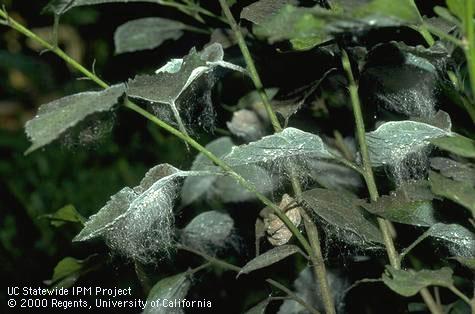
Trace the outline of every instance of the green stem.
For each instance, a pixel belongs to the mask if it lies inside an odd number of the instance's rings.
[[[200,256],[209,262],[213,264],[222,268],[230,270],[239,273],[241,270],[241,268],[232,264],[226,262],[211,256],[207,254],[189,247],[179,244],[175,247],[180,250],[189,252]]]
[[[240,185],[252,193],[265,205],[271,208],[275,213],[285,224],[303,246],[306,252],[310,255],[311,249],[310,245],[300,232],[298,229],[282,211],[279,207],[257,190],[254,185],[250,183],[237,173],[228,165],[192,138],[169,125],[152,114],[128,100],[127,99],[125,106],[143,116],[160,127],[181,139],[204,155],[237,181]]]
[[[275,213],[285,224],[298,240],[310,256],[311,248],[308,242],[298,229],[282,211],[279,207],[261,193],[250,183],[237,173],[228,165],[189,136],[174,128],[147,111],[127,99],[125,102],[126,107],[138,113],[165,130],[181,139],[197,150],[202,153],[237,181],[240,185],[254,194],[265,205],[271,208]],[[8,25],[26,36],[36,41],[59,56],[65,61],[103,88],[107,88],[110,86],[95,75],[85,68],[76,61],[70,57],[60,49],[50,44],[43,39],[14,20],[9,18],[6,12],[0,9],[0,16],[7,20]]]
[[[422,17],[418,8],[414,1],[414,0],[411,1],[411,3],[417,13],[420,24],[420,26],[416,28],[426,41],[429,46],[432,46],[435,42],[435,41],[430,32],[429,32],[425,26],[423,17]]]
[[[380,197],[376,185],[367,147],[365,129],[358,92],[358,88],[355,81],[348,56],[346,51],[342,50],[342,61],[343,67],[348,76],[349,86],[348,86],[350,94],[353,111],[355,119],[357,134],[362,160],[364,175],[363,175],[370,195],[371,201],[375,202]],[[386,220],[378,218],[378,223],[382,233],[387,253],[391,266],[400,270],[400,266],[397,252],[394,245],[389,227]]]
[[[444,312],[441,308],[435,301],[431,294],[427,288],[422,288],[419,293],[432,314],[444,314]]]
[[[464,42],[455,37],[442,31],[441,30],[426,23],[424,23],[424,27],[431,33],[437,36],[442,39],[450,42],[459,47],[464,47]]]
[[[475,33],[473,19],[474,11],[474,7],[473,0],[466,0],[464,25],[465,29],[465,41],[464,49],[467,61],[469,75],[470,77],[470,81],[472,100],[472,105],[475,98]]]
[[[289,289],[283,285],[274,280],[270,279],[266,279],[266,283],[267,282],[278,289],[284,292],[292,299],[300,304],[304,307],[311,313],[316,314],[320,314],[320,312],[308,304],[301,298]]]
[[[272,125],[276,132],[280,132],[282,128],[274,111],[271,105],[268,97],[265,91],[261,80],[254,63],[247,45],[238,25],[231,12],[228,5],[225,0],[219,0],[222,10],[238,41],[239,47],[242,53],[252,80],[260,97],[263,102]]]
[[[363,165],[364,177],[372,202],[378,201],[379,195],[373,173],[367,145],[364,122],[358,92],[358,88],[355,81],[348,56],[346,51],[342,50],[342,64],[344,69],[347,74],[349,83],[349,89],[353,111],[355,118],[358,139]],[[377,217],[379,227],[382,233],[387,253],[391,266],[397,269],[401,269],[400,259],[395,247],[391,234],[391,229],[387,220]],[[433,314],[443,314],[442,310],[438,307],[429,291],[422,289],[420,294]]]
[[[321,292],[321,296],[325,310],[326,314],[335,314],[336,312],[332,294],[330,288],[327,278],[326,268],[323,257],[320,242],[318,230],[315,224],[307,214],[304,209],[300,211],[303,218],[308,237],[310,244],[313,249],[313,253],[310,257],[313,264],[312,267]]]
[[[227,23],[226,19],[211,12],[199,6],[192,6],[185,4],[177,3],[176,1],[160,0],[159,0],[159,4],[161,5],[175,8],[182,12],[191,16],[195,18],[197,18],[196,17],[189,13],[191,12],[200,13],[207,16],[218,20],[224,23]],[[197,20],[203,23],[205,21],[199,20]]]
[[[53,44],[49,43],[19,23],[9,17],[7,13],[0,8],[0,17],[4,18],[7,23],[10,27],[23,34],[27,37],[32,39],[36,41],[44,47],[57,55],[61,58],[67,63],[90,79],[103,88],[107,88],[108,84],[103,81],[94,74],[85,68],[75,60],[70,57],[63,51],[58,47]]]
[[[283,129],[271,104],[258,73],[252,57],[244,38],[236,21],[230,10],[226,0],[219,0],[222,10],[238,41],[239,47],[244,58],[253,83],[265,107],[267,114],[275,132],[279,132]],[[329,286],[324,263],[322,255],[322,251],[318,234],[318,230],[315,224],[308,215],[303,216],[308,237],[310,242],[311,250],[307,250],[313,264],[313,270],[319,285],[326,313],[331,314],[336,313],[331,293]],[[302,190],[300,183],[297,178],[296,172],[292,165],[289,165],[290,174],[292,186],[296,197],[300,197]]]
[[[451,291],[456,295],[470,306],[472,306],[472,302],[471,302],[470,298],[469,298],[457,288],[454,286],[450,286],[449,289]]]

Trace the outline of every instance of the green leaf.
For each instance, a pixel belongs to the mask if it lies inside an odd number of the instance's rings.
[[[323,225],[333,231],[337,237],[349,244],[371,249],[380,246],[374,245],[384,243],[382,236],[377,226],[367,220],[359,206],[365,202],[352,194],[344,191],[336,191],[317,188],[303,192],[301,197],[303,204],[314,211],[319,217],[325,221]]]
[[[240,19],[245,19],[253,23],[258,25],[273,17],[275,15],[286,5],[291,4],[297,4],[297,1],[293,0],[259,0],[243,8],[240,15]]]
[[[430,140],[431,143],[439,148],[450,152],[463,157],[470,158],[475,158],[475,143],[472,139],[456,134],[458,135],[452,136],[446,136]]]
[[[333,6],[333,10],[327,10],[317,6],[311,8],[286,5],[279,12],[267,14],[268,18],[259,15],[245,14],[252,20],[259,21],[253,32],[259,37],[266,37],[271,43],[283,40],[290,40],[296,50],[306,50],[331,39],[334,34],[346,32],[360,32],[370,28],[420,24],[421,20],[418,12],[411,0],[403,0],[396,2],[389,0],[372,0],[364,3],[353,1],[338,1]],[[265,6],[269,11],[271,7]]]
[[[443,176],[456,180],[454,181],[465,182],[475,187],[475,167],[471,164],[459,162],[453,160],[448,158],[439,157],[435,157],[430,159],[431,168],[439,171]]]
[[[371,163],[376,167],[386,165],[393,165],[397,164],[406,158],[409,154],[417,152],[422,150],[430,145],[430,140],[436,138],[444,136],[451,135],[451,132],[424,123],[407,120],[405,121],[395,121],[387,122],[378,127],[375,131],[367,133],[367,140]]]
[[[109,3],[116,3],[139,2],[147,2],[159,4],[161,2],[158,0],[51,0],[42,11],[47,12],[51,12],[58,15],[62,15],[71,9],[75,7],[89,5],[95,5]]]
[[[367,203],[361,204],[364,208],[373,214],[380,216],[391,221],[418,226],[431,226],[437,222],[431,200],[435,197],[431,192],[427,181],[416,181],[414,182],[404,183],[389,195],[383,195],[375,203]]]
[[[182,206],[186,206],[199,199],[205,196],[208,199],[212,200],[217,199],[225,203],[247,201],[255,199],[255,194],[250,192],[241,186],[232,178],[228,176],[201,176],[197,177],[186,177],[181,194],[182,200]],[[266,194],[274,189],[273,183],[268,173],[260,167],[255,166],[249,167],[239,167],[234,170],[250,182],[255,185],[256,189],[262,193]],[[234,145],[229,137],[221,137],[209,143],[206,148],[218,157],[221,158],[229,153]],[[214,165],[204,154],[199,153],[193,162],[191,170],[197,171],[212,170],[210,171],[220,172],[220,168]]]
[[[466,17],[466,4],[467,0],[451,0],[446,0],[446,4],[450,12],[456,16],[462,21],[465,21]],[[473,5],[475,6],[475,1],[473,0],[468,0],[469,1],[474,1]]]
[[[263,137],[266,132],[266,126],[255,111],[250,110],[246,109],[241,109],[234,112],[231,121],[225,122],[230,132],[236,136],[242,138],[244,141],[249,142],[258,140]]]
[[[181,59],[173,59],[156,71],[155,75],[140,75],[136,77],[128,82],[128,96],[155,103],[168,105],[171,112],[167,112],[162,116],[165,120],[169,114],[174,117],[171,123],[175,123],[182,132],[187,133],[184,121],[183,122],[182,115],[189,115],[190,109],[190,102],[188,97],[182,96],[189,89],[193,91],[193,85],[198,83],[199,79],[211,72],[218,67],[244,72],[244,69],[229,62],[223,61],[224,52],[221,44],[213,44],[198,53],[194,47],[188,55]],[[201,104],[200,111],[204,111],[205,105]],[[209,81],[203,81],[213,84],[213,80]],[[208,90],[213,86],[206,86]],[[182,108],[184,113],[179,112]]]
[[[385,272],[382,277],[384,283],[395,292],[406,297],[414,296],[422,289],[429,286],[434,286],[449,287],[453,286],[453,281],[452,277],[453,273],[450,268],[446,267],[436,270],[427,270],[425,269],[418,272],[413,271],[399,270],[387,265]]]
[[[254,306],[245,312],[245,314],[265,314],[267,306],[269,305],[271,299],[267,298],[265,299]]]
[[[46,280],[45,283],[53,288],[58,287],[58,288],[62,287],[67,288],[72,287],[80,277],[98,268],[99,264],[97,260],[97,255],[91,255],[85,259],[81,260],[71,257],[65,257],[55,266],[52,278],[50,280]]]
[[[376,45],[370,50],[365,61],[364,69],[360,77],[359,86],[362,103],[374,106],[381,114],[379,120],[398,120],[404,118],[417,119],[437,127],[444,128],[431,122],[438,117],[448,119],[448,114],[440,112],[437,117],[436,110],[439,94],[438,87],[444,83],[440,73],[444,72],[449,58],[449,53],[445,47],[439,43],[427,48],[421,46],[413,47],[400,42],[389,42]],[[397,119],[393,115],[396,114]]]
[[[369,22],[373,19],[373,23],[380,23],[383,25],[388,22],[383,20],[389,18],[397,23],[418,24],[421,22],[418,10],[413,1],[414,0],[401,0],[396,2],[391,0],[373,0],[356,9],[356,17],[363,18]]]
[[[299,247],[292,245],[284,245],[278,246],[273,248],[258,256],[250,261],[244,266],[242,268],[238,275],[239,276],[243,274],[247,274],[253,271],[270,266],[294,254],[299,253],[303,254]]]
[[[475,189],[473,185],[467,182],[461,182],[449,179],[435,172],[431,171],[429,177],[431,188],[433,193],[451,200],[465,207],[471,211],[473,216],[475,217]]]
[[[76,209],[73,205],[69,204],[61,208],[53,214],[49,214],[40,216],[40,218],[46,218],[50,220],[51,225],[56,226],[54,227],[59,227],[67,223],[77,223],[84,224],[84,218],[78,213]]]
[[[189,277],[189,273],[185,272],[171,277],[164,278],[156,283],[151,290],[147,298],[146,305],[143,314],[157,314],[184,313],[183,309],[179,307],[169,306],[168,302],[172,302],[175,300],[183,300],[186,296],[191,285],[191,281]],[[155,307],[151,305],[152,301],[155,301]]]
[[[185,179],[181,193],[181,198],[182,206],[187,206],[201,197],[210,191],[217,180],[217,176],[201,176],[199,177],[189,177]],[[209,143],[204,147],[219,158],[221,158],[232,150],[231,149],[234,145],[229,137],[221,137]],[[209,170],[216,170],[219,168],[214,165],[212,161],[200,152],[195,158],[190,169],[194,171]]]
[[[111,248],[127,256],[144,263],[149,263],[155,253],[165,251],[171,247],[174,234],[174,224],[173,203],[178,194],[177,187],[179,178],[190,176],[211,175],[211,172],[203,171],[182,171],[167,164],[161,164],[149,170],[139,185],[133,188],[126,187],[111,197],[110,201],[86,222],[83,230],[72,241],[84,241],[103,236]]]
[[[41,106],[35,118],[27,122],[25,126],[26,134],[33,143],[25,153],[27,154],[58,139],[65,131],[76,125],[87,117],[95,113],[109,111],[118,103],[119,99],[125,92],[125,88],[123,84],[119,84],[111,87],[99,92],[86,92],[76,94],[59,99]]]
[[[130,21],[118,27],[114,34],[115,52],[117,54],[157,48],[164,42],[167,40],[178,40],[183,35],[183,31],[187,29],[188,26],[178,21],[162,18],[152,17],[150,18],[143,18]]]
[[[441,243],[448,248],[449,252],[454,256],[461,257],[475,257],[475,234],[466,228],[462,226],[455,224],[447,224],[437,223],[430,228],[420,237],[418,241],[430,237],[436,240]]]
[[[270,43],[273,43],[284,40],[291,40],[294,46],[298,50],[304,50],[309,49],[330,39],[325,30],[325,21],[321,19],[316,18],[313,13],[318,9],[310,8],[305,8],[295,7],[291,5],[285,5],[277,14],[273,14],[272,18],[267,19],[261,22],[253,29],[256,36],[267,38]]]
[[[285,128],[282,132],[267,136],[258,141],[252,142],[250,144],[237,146],[233,147],[231,152],[222,159],[233,167],[242,166],[247,166],[257,164],[269,164],[279,162],[283,160],[292,160],[295,162],[301,161],[302,162],[309,158],[333,159],[334,157],[327,149],[321,138],[317,135],[299,130],[294,128]]]
[[[209,211],[200,214],[193,219],[182,231],[181,238],[181,242],[185,245],[194,248],[198,250],[202,250],[213,255],[219,250],[224,248],[229,245],[234,227],[234,220],[227,214],[216,211]]]

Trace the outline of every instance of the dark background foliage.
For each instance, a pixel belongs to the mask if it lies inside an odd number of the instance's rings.
[[[177,139],[159,130],[131,112],[121,109],[114,118],[115,124],[112,133],[89,145],[70,142],[65,145],[55,144],[27,156],[22,155],[29,145],[23,130],[24,123],[34,115],[39,105],[64,95],[96,88],[92,82],[78,79],[78,75],[53,54],[46,52],[42,54],[20,35],[6,28],[0,28],[0,305],[5,305],[6,286],[40,286],[52,276],[54,266],[65,256],[83,259],[94,252],[108,257],[107,265],[82,277],[78,283],[85,286],[122,287],[131,286],[135,297],[145,297],[138,282],[133,265],[116,256],[110,256],[107,247],[98,241],[88,244],[72,244],[71,239],[79,230],[74,226],[53,227],[43,216],[71,203],[85,218],[94,213],[115,193],[124,186],[135,186],[148,168],[159,163],[169,163],[186,170],[196,154]],[[151,72],[173,57],[182,57],[194,46],[200,48],[209,41],[208,36],[188,33],[178,41],[167,41],[160,48],[142,52],[115,55],[112,41],[114,30],[126,21],[141,17],[157,16],[186,21],[192,25],[194,21],[172,9],[148,4],[111,4],[106,6],[76,8],[62,18],[62,27],[69,27],[77,39],[62,47],[78,55],[80,63],[93,68],[99,76],[109,83],[124,81],[138,73]],[[215,313],[239,313],[271,292],[262,279],[271,272],[274,277],[290,284],[299,272],[293,265],[304,266],[304,261],[293,258],[252,276],[241,276],[237,281],[234,274],[211,270],[205,275],[199,274],[188,299],[211,299]],[[341,62],[323,50],[313,50],[303,53],[277,53],[275,48],[254,41],[251,47],[266,86],[278,87],[284,93],[321,78],[326,71]],[[330,95],[329,108],[314,106],[306,109],[294,123],[305,129],[331,135],[332,130],[339,129],[345,136],[353,133],[353,118],[347,106],[342,105],[346,96],[341,82],[336,77],[323,84],[317,93]],[[352,304],[352,313],[363,313],[370,307],[374,313],[401,313],[405,308],[396,295],[380,284],[369,284],[348,294],[347,302]],[[241,266],[253,255],[253,226],[261,204],[242,203],[228,209],[241,233],[242,244],[230,260]],[[32,28],[52,26],[53,16],[39,14],[47,1],[3,1],[12,16]],[[365,277],[380,277],[382,265],[372,261],[355,263],[348,253],[343,251],[341,256],[334,251],[326,257],[336,266],[341,267],[353,281]],[[423,40],[417,32],[402,28],[364,34],[359,40],[368,47],[380,42],[403,41],[410,45],[423,44]],[[200,259],[181,253],[176,260],[163,262],[157,267],[150,266],[146,270],[156,279],[184,270],[191,265],[199,265]],[[252,90],[252,84],[231,78],[232,84],[219,84],[216,88],[223,89],[215,103],[234,105],[244,93]],[[184,225],[202,208],[197,205],[180,210],[178,223]],[[464,127],[466,121],[464,112],[445,108],[463,132],[470,133]],[[443,5],[443,1],[417,1],[422,13],[431,17],[433,5]],[[219,119],[217,127],[224,129],[231,113],[217,105]],[[226,50],[227,59],[242,64],[238,48]],[[212,139],[211,134],[197,133],[198,141],[205,143]],[[408,241],[413,230],[407,226],[407,232],[402,232],[401,242]],[[367,113],[369,126],[375,109],[368,106],[363,109]],[[426,263],[436,264],[438,254],[429,254]],[[236,12],[253,1],[240,1],[235,7]],[[422,247],[417,250],[430,252],[430,247]],[[212,9],[219,13],[217,2]]]

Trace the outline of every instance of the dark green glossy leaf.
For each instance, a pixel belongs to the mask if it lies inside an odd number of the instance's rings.
[[[326,228],[331,228],[337,237],[349,244],[352,244],[364,248],[374,248],[383,243],[382,236],[377,226],[364,217],[363,211],[359,208],[364,202],[348,192],[327,190],[318,188],[303,192],[301,197],[303,204],[313,210],[319,217],[325,221],[323,223]]]
[[[27,122],[25,128],[27,134],[32,143],[30,147],[25,153],[29,153],[52,142],[57,139],[67,130],[73,127],[90,115],[99,112],[106,112],[111,110],[117,104],[119,99],[125,93],[125,88],[123,84],[119,84],[111,87],[99,92],[86,92],[76,94],[62,98],[41,106],[35,118]]]
[[[116,54],[151,49],[158,47],[167,40],[177,40],[183,35],[183,31],[187,29],[187,25],[177,21],[163,18],[153,17],[151,18],[143,18],[130,21],[118,27],[114,35],[115,51]]]
[[[384,283],[395,292],[403,296],[408,297],[416,295],[420,290],[426,287],[431,286],[451,287],[453,285],[453,281],[452,277],[453,273],[450,268],[446,267],[436,270],[422,270],[417,272],[413,271],[399,270],[387,265],[386,271],[382,277]]]
[[[475,216],[475,189],[473,185],[467,182],[463,182],[452,180],[441,175],[435,172],[431,171],[429,179],[433,193],[451,200],[465,207],[471,211],[473,216]]]
[[[185,298],[191,285],[191,281],[188,273],[184,272],[171,277],[169,277],[162,279],[155,284],[151,290],[147,298],[147,304],[144,310],[143,314],[168,314],[172,313],[175,314],[184,313],[183,309],[179,307],[168,307],[167,301],[173,302],[175,300],[181,300]],[[151,304],[152,301],[156,301],[154,308]]]
[[[475,141],[466,137],[459,135],[453,136],[448,136],[432,139],[431,138],[431,143],[439,148],[450,152],[463,157],[471,158],[475,158]]]
[[[281,246],[277,246],[251,260],[244,266],[242,268],[238,275],[247,274],[253,271],[263,268],[267,267],[284,259],[294,254],[299,253],[303,253],[298,246],[292,245],[283,245]]]
[[[375,203],[366,203],[362,205],[365,209],[374,214],[395,222],[419,226],[430,226],[438,222],[435,218],[434,209],[431,202],[434,196],[430,191],[429,185],[427,181],[417,181],[405,183],[389,195],[383,195]]]

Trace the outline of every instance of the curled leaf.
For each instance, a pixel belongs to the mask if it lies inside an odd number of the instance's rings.
[[[174,235],[174,224],[173,203],[178,193],[177,189],[178,179],[182,177],[190,176],[211,175],[211,172],[182,171],[167,164],[161,164],[149,170],[140,184],[133,189],[126,187],[113,196],[107,204],[87,220],[82,231],[72,241],[84,241],[103,236],[111,248],[126,256],[144,263],[150,262],[156,253],[165,252],[172,246],[172,239]]]
[[[198,106],[201,113],[208,113],[212,116],[212,111],[210,95],[204,95],[202,104],[195,99],[190,103],[190,98],[199,98],[197,95],[185,94],[189,92],[193,93],[195,89],[200,90],[205,90],[209,94],[214,81],[209,77],[204,76],[212,73],[217,67],[225,68],[237,71],[246,72],[243,68],[223,60],[224,53],[221,45],[216,43],[206,47],[202,52],[197,52],[194,47],[189,54],[182,59],[173,59],[156,71],[155,75],[140,75],[136,77],[128,82],[128,93],[130,97],[142,99],[159,105],[156,112],[168,121],[177,125],[181,132],[188,133],[183,116],[188,117],[192,112],[192,106]],[[204,89],[196,85],[201,83],[206,85]],[[168,106],[168,108],[160,108],[164,105]],[[168,116],[172,117],[171,121]]]

